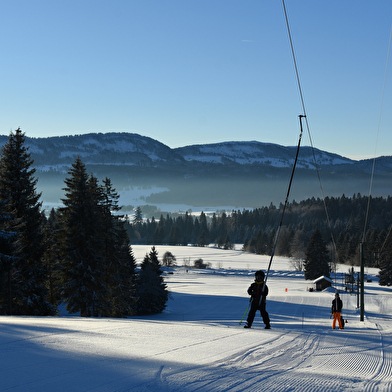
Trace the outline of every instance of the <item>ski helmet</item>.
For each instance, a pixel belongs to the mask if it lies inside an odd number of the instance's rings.
[[[265,274],[262,270],[258,270],[257,272],[256,270],[255,277],[255,278],[260,277],[261,277],[261,280],[264,280],[265,276]]]

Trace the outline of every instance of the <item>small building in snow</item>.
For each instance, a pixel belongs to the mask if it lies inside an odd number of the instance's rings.
[[[313,282],[316,286],[316,291],[321,291],[327,288],[327,287],[331,287],[331,286],[333,282],[331,279],[325,276],[320,276],[320,277],[314,280]]]

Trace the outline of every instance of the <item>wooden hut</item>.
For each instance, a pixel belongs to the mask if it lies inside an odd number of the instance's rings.
[[[331,279],[325,276],[320,276],[320,277],[314,280],[313,282],[316,286],[316,291],[321,291],[327,288],[327,287],[331,287],[333,282]]]

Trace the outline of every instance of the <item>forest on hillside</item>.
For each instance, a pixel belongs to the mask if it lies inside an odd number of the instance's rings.
[[[309,238],[315,229],[319,229],[330,251],[331,261],[351,265],[359,265],[359,245],[364,239],[365,247],[365,259],[368,266],[379,266],[380,253],[385,245],[392,222],[392,197],[379,197],[375,198],[354,194],[351,198],[344,195],[340,197],[312,198],[299,202],[293,201],[286,206],[279,238],[275,254],[300,259],[304,257]],[[202,213],[197,218],[188,213],[174,217],[168,214],[145,220],[139,206],[133,219],[125,224],[132,244],[159,244],[182,245],[191,244],[202,246],[213,243],[220,247],[230,248],[236,243],[244,244],[243,250],[259,254],[271,254],[277,229],[281,220],[283,205],[276,206],[272,203],[268,206],[251,210],[235,210],[227,212],[214,213],[211,218]]]

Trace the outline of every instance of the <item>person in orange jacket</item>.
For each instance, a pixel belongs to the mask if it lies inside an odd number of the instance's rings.
[[[343,326],[341,318],[341,313],[343,305],[338,293],[336,293],[335,296],[334,300],[332,302],[332,306],[331,311],[333,315],[333,318],[332,329],[335,329],[336,323],[336,321],[338,321],[339,329],[343,329]]]
[[[263,319],[265,325],[265,329],[271,329],[269,316],[266,310],[266,298],[268,294],[268,287],[266,284],[263,292],[264,280],[265,276],[264,271],[260,270],[255,272],[255,282],[251,284],[247,291],[251,298],[251,305],[249,313],[247,319],[247,323],[243,328],[251,328],[257,310],[260,310],[261,315]]]

